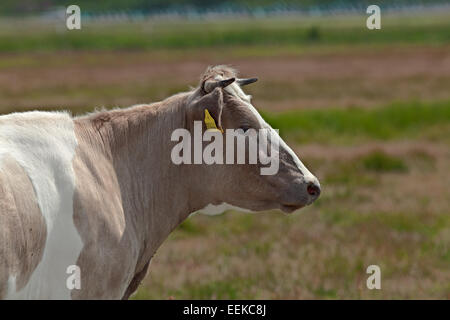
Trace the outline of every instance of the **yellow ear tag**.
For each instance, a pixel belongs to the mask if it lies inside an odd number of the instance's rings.
[[[207,128],[207,130],[217,130],[223,133],[223,131],[220,127],[220,129],[217,128],[215,121],[212,117],[207,109],[205,109],[205,116],[204,121]]]

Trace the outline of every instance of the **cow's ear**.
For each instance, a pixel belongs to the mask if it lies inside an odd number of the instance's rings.
[[[207,125],[205,121],[208,122],[208,115],[210,115],[218,129],[222,129],[222,124],[221,120],[223,107],[223,94],[221,88],[215,88],[213,91],[202,96],[198,99],[193,101],[188,108],[187,118],[188,126],[193,128],[194,121],[203,121],[204,123],[204,129]],[[207,110],[207,112],[204,111]]]

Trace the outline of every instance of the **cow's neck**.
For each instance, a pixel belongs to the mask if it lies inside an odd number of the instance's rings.
[[[131,226],[142,245],[137,269],[144,266],[173,229],[177,226],[194,211],[205,206],[205,203],[200,203],[203,197],[193,194],[194,190],[191,186],[192,177],[188,166],[178,166],[173,164],[170,157],[173,143],[169,140],[174,129],[186,127],[185,109],[189,99],[189,94],[181,94],[150,106],[138,106],[127,109],[105,112],[99,118],[103,129],[99,130],[116,172],[120,188],[127,223]]]

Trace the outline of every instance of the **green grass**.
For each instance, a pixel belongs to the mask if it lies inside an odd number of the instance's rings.
[[[130,24],[104,25],[86,23],[81,30],[69,31],[60,26],[58,32],[53,28],[29,25],[28,29],[20,25],[20,21],[12,21],[18,26],[21,36],[17,36],[18,30],[9,26],[0,33],[0,52],[71,50],[114,50],[159,49],[163,48],[176,49],[241,46],[293,46],[297,47],[359,45],[402,44],[417,44],[440,45],[450,43],[450,18],[443,16],[412,19],[412,17],[388,16],[383,19],[382,29],[378,31],[367,30],[365,22],[366,16],[307,18],[289,18],[284,21],[277,19],[259,19],[227,20],[194,22],[182,21],[167,23],[161,21]]]
[[[188,219],[181,223],[178,227],[178,228],[181,232],[180,231],[180,236],[184,236],[201,235],[205,233],[205,229],[200,226],[193,223],[192,220]]]
[[[327,224],[332,225],[339,225],[346,228],[354,228],[363,225],[365,225],[371,228],[376,228],[380,229],[384,228],[402,233],[416,233],[424,236],[431,237],[435,236],[441,231],[450,227],[450,220],[448,215],[433,215],[426,212],[380,212],[366,213],[343,210],[324,210],[321,214],[322,221]]]
[[[167,292],[168,296],[177,298],[186,295],[195,300],[210,299],[250,299],[253,297],[245,290],[249,286],[254,285],[254,280],[250,278],[243,279],[239,278],[228,278],[230,279],[218,280],[212,280],[201,283],[186,283],[183,287],[178,290],[174,289]],[[144,287],[140,287],[136,294],[131,298],[134,300],[158,299],[159,297],[155,295],[148,289]]]
[[[412,102],[408,103],[394,103],[387,106],[374,109],[353,108],[347,109],[331,109],[291,111],[278,114],[263,113],[266,120],[275,128],[279,129],[281,135],[302,143],[309,142],[336,143],[371,139],[378,140],[385,140],[408,137],[418,137],[426,135],[428,129],[435,126],[442,127],[440,134],[444,138],[448,133],[450,118],[450,100],[445,102],[427,103]]]
[[[349,188],[360,186],[375,188],[379,186],[380,182],[380,173],[405,173],[409,170],[407,163],[403,158],[390,155],[382,151],[377,151],[377,150],[363,156],[343,162],[339,162],[324,175],[324,182],[327,184],[338,185],[343,184]]]
[[[230,215],[214,217],[196,216],[192,218],[196,224],[206,224],[211,231],[197,242],[209,241],[211,246],[196,252],[178,252],[185,256],[179,261],[190,274],[184,281],[177,280],[172,285],[170,273],[180,268],[167,263],[176,263],[170,260],[159,260],[155,266],[159,275],[154,270],[150,272],[150,284],[141,286],[134,299],[257,299],[269,295],[276,299],[281,290],[281,297],[298,294],[302,297],[312,297],[320,299],[417,297],[417,292],[402,292],[403,278],[408,277],[411,286],[420,285],[415,275],[419,273],[428,281],[435,276],[435,268],[444,272],[448,266],[448,254],[445,244],[440,238],[450,225],[447,214],[432,214],[424,211],[410,212],[385,212],[381,211],[365,212],[330,208],[315,214],[305,214],[289,217],[262,214],[249,216],[254,220],[253,227],[244,234],[233,234],[217,236],[218,230],[228,223],[238,224],[242,215],[235,212]],[[365,287],[366,267],[374,263],[381,266],[383,278],[383,291],[370,293]],[[180,247],[185,239],[173,238],[172,244],[163,249],[171,256],[175,256],[178,240]],[[428,286],[429,295],[445,295],[445,284],[436,283],[435,290]],[[262,250],[256,243],[262,237],[272,244]],[[269,226],[269,237],[261,232],[261,226]]]
[[[403,160],[397,157],[392,156],[385,153],[381,151],[377,151],[363,157],[362,161],[365,168],[371,171],[380,172],[404,172],[408,170],[407,166]]]

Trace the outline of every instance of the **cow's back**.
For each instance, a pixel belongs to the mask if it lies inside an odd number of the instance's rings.
[[[67,113],[28,112],[8,115],[0,117],[0,298],[22,298],[59,299],[70,298],[70,290],[66,287],[67,268],[75,264],[82,248],[82,242],[73,221],[73,199],[75,180],[72,166],[72,162],[77,144],[71,117]]]

